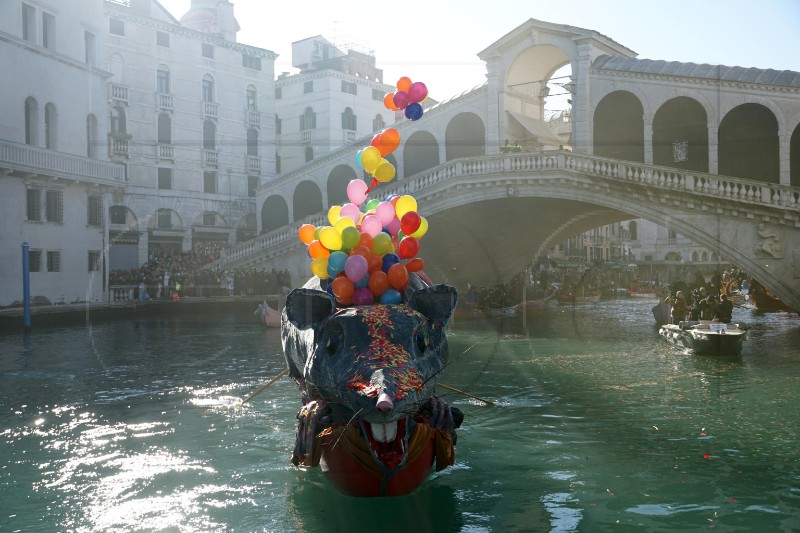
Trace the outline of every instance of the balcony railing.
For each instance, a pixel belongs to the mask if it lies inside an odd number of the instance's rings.
[[[117,83],[113,83],[109,82],[109,93],[110,99],[115,101],[128,103],[128,87]]]
[[[351,144],[355,142],[356,140],[356,131],[354,130],[345,130],[343,131],[344,135],[344,139],[343,140],[345,144]]]
[[[312,140],[312,136],[313,130],[301,130],[301,142],[304,143],[310,143]]]
[[[261,161],[260,157],[256,156],[246,155],[246,165],[249,172],[261,172]]]
[[[4,140],[0,140],[0,167],[7,169],[29,173],[62,177],[84,182],[97,182],[101,183],[115,181],[121,182],[125,180],[125,167],[119,164],[91,159],[34,147]]]
[[[174,97],[172,94],[156,92],[156,105],[161,108],[166,109],[174,109]]]
[[[218,104],[210,102],[202,102],[203,106],[203,111],[204,117],[209,118],[216,118],[218,115]]]
[[[246,120],[248,124],[256,126],[260,125],[261,119],[260,121],[261,115],[259,111],[253,110],[246,110]]]
[[[203,152],[203,164],[211,166],[218,166],[218,159],[219,155],[218,151],[214,150],[204,149]]]
[[[128,157],[129,153],[129,145],[127,139],[120,139],[111,137],[110,146],[110,156],[119,156]]]
[[[174,145],[170,144],[157,144],[157,158],[162,159],[174,159]]]

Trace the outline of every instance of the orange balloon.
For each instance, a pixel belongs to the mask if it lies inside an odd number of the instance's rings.
[[[399,132],[393,128],[388,128],[380,133],[378,144],[373,146],[377,147],[383,157],[391,153],[397,149],[401,140]]]
[[[396,86],[399,91],[409,92],[408,91],[412,83],[411,79],[406,76],[402,76],[398,81],[396,85]]]
[[[410,272],[418,272],[424,269],[424,260],[421,258],[414,258],[406,263],[406,269]]]
[[[352,298],[355,288],[353,283],[347,276],[341,275],[332,280],[332,292],[340,302],[344,302],[346,300],[350,300],[352,303]]]
[[[388,274],[389,284],[396,289],[402,291],[408,283],[409,279],[408,272],[405,266],[401,263],[396,263],[390,267],[387,273]]]
[[[330,256],[330,251],[326,248],[322,244],[319,240],[313,240],[308,246],[308,252],[310,256],[314,259]]]
[[[389,280],[387,274],[380,270],[371,273],[368,282],[368,286],[370,290],[375,297],[380,297],[389,287]]]
[[[314,236],[316,228],[313,224],[303,224],[298,231],[298,236],[301,241],[305,244],[310,244],[314,240]]]
[[[373,273],[382,269],[382,257],[376,254],[369,254],[371,255],[367,258],[368,262],[368,272],[372,275]]]
[[[360,255],[364,257],[364,258],[368,260],[371,253],[370,249],[364,246],[360,245],[353,248],[350,252],[350,256],[356,255]]]
[[[385,107],[390,110],[395,111],[399,110],[399,108],[395,105],[393,100],[394,96],[394,93],[390,93],[386,94],[383,100]]]
[[[370,234],[366,233],[361,233],[359,239],[359,246],[363,246],[371,250],[373,242],[373,238]]]

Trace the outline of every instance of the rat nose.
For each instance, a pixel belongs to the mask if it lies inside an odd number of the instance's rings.
[[[393,403],[389,395],[384,392],[379,395],[376,405],[376,408],[381,411],[385,414],[393,408]]]

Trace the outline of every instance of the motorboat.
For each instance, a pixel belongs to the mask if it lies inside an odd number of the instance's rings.
[[[672,344],[689,350],[693,353],[699,355],[741,355],[743,341],[746,339],[746,328],[743,324],[704,321],[684,321],[677,324],[665,324],[660,327],[659,334]]]

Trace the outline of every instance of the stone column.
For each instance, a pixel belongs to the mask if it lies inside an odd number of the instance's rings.
[[[503,142],[503,137],[505,130],[505,122],[504,85],[505,69],[501,66],[501,56],[495,56],[486,62],[487,72],[487,113],[486,118],[487,126],[486,130],[487,154],[492,155],[500,152],[500,147]]]
[[[644,164],[653,165],[653,120],[651,115],[650,117],[645,110],[643,120],[643,132],[644,154]]]
[[[791,182],[790,165],[791,144],[792,131],[784,129],[779,132],[779,184],[788,186]]]
[[[590,75],[589,71],[591,63],[591,42],[583,42],[578,44],[577,49],[578,58],[572,76],[572,80],[575,85],[575,92],[572,96],[573,149],[576,153],[593,154],[593,134],[592,130],[593,118],[593,110],[591,106]]]
[[[719,163],[718,158],[719,151],[718,148],[718,123],[710,119],[707,125],[708,135],[708,159],[709,173],[714,174],[718,174]]]

